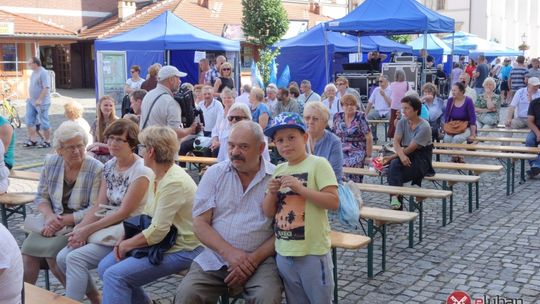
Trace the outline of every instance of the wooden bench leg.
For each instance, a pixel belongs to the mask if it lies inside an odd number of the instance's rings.
[[[338,281],[337,262],[337,249],[334,247],[331,248],[332,256],[333,268],[334,292],[333,290],[334,303],[337,304],[338,302]]]
[[[475,183],[476,199],[476,208],[478,211],[479,207],[479,182],[477,182]]]
[[[377,274],[385,271],[386,267],[386,224],[383,223],[380,227],[375,227],[373,219],[368,219],[368,229],[367,233],[371,240],[368,246],[368,277],[373,279],[374,275],[373,270],[374,240],[377,233],[380,232],[382,240],[382,244],[381,251],[382,252],[381,261],[382,271],[378,272]]]

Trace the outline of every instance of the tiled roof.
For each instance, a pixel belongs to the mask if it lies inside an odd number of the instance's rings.
[[[110,37],[133,29],[145,24],[165,11],[169,10],[187,22],[215,35],[221,36],[225,24],[236,25],[242,24],[242,9],[241,0],[210,0],[211,6],[209,9],[199,5],[197,0],[163,0],[145,7],[138,11],[131,17],[123,21],[119,21],[117,16],[113,16],[107,19],[95,26],[81,32],[80,37],[84,39],[97,39]],[[289,20],[309,20],[309,28],[321,21],[328,21],[330,18],[316,14],[310,12],[308,4],[284,2],[284,6],[288,14]]]
[[[17,38],[22,37],[43,38],[66,39],[77,39],[77,34],[73,32],[29,18],[19,15],[0,10],[0,20],[4,22],[14,22],[14,35],[0,36],[1,37],[13,37]]]

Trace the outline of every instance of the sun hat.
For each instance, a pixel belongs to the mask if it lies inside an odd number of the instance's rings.
[[[265,135],[271,138],[273,138],[276,131],[286,128],[294,128],[299,130],[305,133],[306,131],[306,127],[300,115],[296,113],[292,112],[283,112],[278,115],[274,118],[271,126],[264,131]]]
[[[540,86],[540,79],[536,77],[531,77],[527,79],[529,80],[528,81],[527,84],[533,86]]]

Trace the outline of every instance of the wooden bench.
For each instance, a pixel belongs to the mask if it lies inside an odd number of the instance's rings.
[[[18,179],[35,181],[39,181],[40,177],[40,173],[39,172],[35,172],[18,170],[12,170],[10,173],[9,178]]]
[[[330,234],[333,265],[334,287],[334,303],[338,304],[338,283],[337,260],[337,248],[348,249],[356,250],[357,249],[363,248],[371,244],[371,238],[366,236],[340,232],[335,231],[331,231]],[[373,259],[368,257],[368,270],[373,267]]]
[[[521,181],[525,181],[525,160],[532,160],[537,158],[537,155],[533,154],[523,153],[511,153],[497,152],[479,151],[457,150],[452,150],[434,149],[432,154],[441,155],[455,155],[477,157],[491,158],[498,159],[505,168],[506,170],[506,195],[509,195],[514,192],[515,186],[515,161],[520,159],[521,165]]]
[[[36,193],[14,192],[8,192],[10,193],[0,194],[0,211],[2,218],[2,222],[5,227],[8,228],[8,218],[15,214],[20,214],[23,216],[23,220],[26,216],[26,204],[33,202],[35,198]]]
[[[488,132],[507,133],[518,133],[525,134],[530,132],[530,129],[518,129],[500,128],[480,128],[476,130],[478,131],[476,132]]]
[[[24,299],[23,303],[36,304],[70,304],[81,303],[71,299],[49,291],[43,289],[31,284],[24,283]]]
[[[540,154],[540,147],[513,146],[490,145],[472,144],[467,144],[445,143],[434,143],[435,148],[465,149],[468,150],[481,150],[502,152],[515,153],[536,154]]]
[[[524,144],[526,140],[526,138],[518,138],[510,137],[512,138],[502,137],[476,137],[475,140],[481,142],[492,142],[511,143],[519,143]]]
[[[375,129],[377,127],[376,125],[380,124],[384,124],[384,128],[385,140],[389,139],[388,138],[388,130],[389,120],[368,120],[368,123],[371,125],[375,125]]]
[[[453,186],[458,183],[465,183],[468,187],[468,199],[469,213],[472,213],[473,205],[473,192],[472,185],[475,184],[476,188],[476,209],[479,209],[479,183],[480,177],[475,175],[448,174],[442,173],[437,173],[431,177],[426,177],[423,179],[430,181],[436,185],[441,186],[443,190],[448,190],[453,191]],[[349,174],[353,174],[376,177],[380,176],[380,183],[383,184],[383,177],[376,171],[365,168],[356,168],[344,167],[342,172]],[[442,226],[446,226],[447,222],[446,213],[447,209],[446,201],[445,197],[442,201]],[[453,194],[450,198],[450,222],[453,222]],[[502,169],[502,165],[498,167]]]
[[[386,269],[386,226],[389,224],[393,224],[412,223],[417,218],[418,214],[414,212],[402,211],[388,209],[368,207],[361,207],[360,217],[368,222],[368,228],[367,235],[371,238],[372,242],[368,246],[368,277],[371,278],[374,276],[373,271],[373,245],[374,239],[379,232],[382,240],[381,248],[382,254],[381,264],[383,273]]]
[[[362,191],[366,192],[381,193],[392,195],[402,195],[405,199],[408,195],[409,207],[409,213],[418,210],[419,212],[419,242],[422,242],[423,216],[423,210],[422,203],[425,199],[430,198],[438,199],[449,198],[452,194],[452,192],[447,190],[439,190],[410,187],[388,186],[384,185],[356,183],[355,185]],[[411,220],[409,223],[409,247],[413,249],[413,242],[414,224]]]

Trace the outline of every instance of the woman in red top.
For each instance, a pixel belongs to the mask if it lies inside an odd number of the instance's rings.
[[[473,79],[473,74],[476,68],[476,62],[471,58],[470,57],[468,65],[466,66],[465,71],[470,77],[470,79]],[[465,85],[469,85],[468,83]]]

